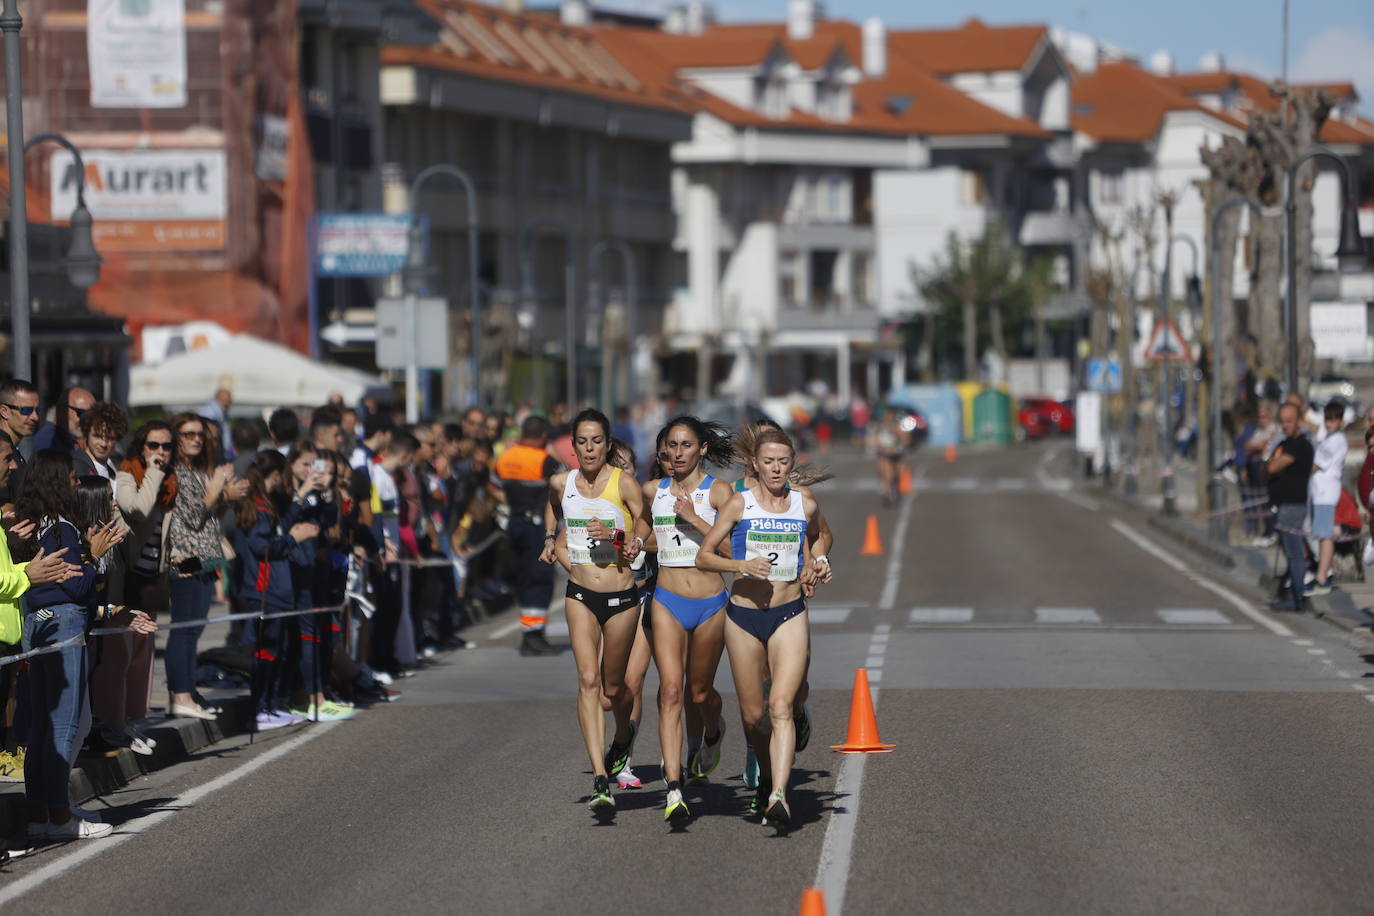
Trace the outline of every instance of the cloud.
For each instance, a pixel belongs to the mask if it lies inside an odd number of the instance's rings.
[[[1292,79],[1297,82],[1329,81],[1354,83],[1361,97],[1361,109],[1366,112],[1374,108],[1374,38],[1364,27],[1353,25],[1325,28],[1305,43],[1297,55],[1292,68]]]

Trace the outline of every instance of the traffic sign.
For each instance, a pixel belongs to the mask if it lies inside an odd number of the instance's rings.
[[[1092,359],[1087,362],[1087,386],[1089,390],[1097,392],[1114,393],[1120,392],[1122,387],[1122,377],[1120,361],[1113,359]]]
[[[338,212],[325,212],[317,215],[314,233],[314,262],[316,275],[322,277],[378,277],[391,275],[404,267],[408,254],[411,215],[406,213],[401,214]],[[427,221],[421,217],[421,231],[427,231]]]
[[[1192,356],[1189,346],[1172,318],[1157,319],[1145,354],[1145,358],[1151,361],[1175,361],[1192,362]]]
[[[403,369],[413,366],[419,368],[445,368],[449,357],[449,335],[447,301],[441,298],[427,298],[406,297],[397,299],[380,299],[376,306],[376,366],[383,369]]]

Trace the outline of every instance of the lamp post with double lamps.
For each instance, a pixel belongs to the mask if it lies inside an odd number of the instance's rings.
[[[466,202],[468,239],[468,294],[470,313],[470,347],[467,386],[467,407],[480,404],[480,371],[481,347],[478,260],[479,230],[475,187],[467,173],[455,166],[447,164],[437,164],[422,170],[412,182],[409,197],[411,216],[407,281],[412,283],[425,273],[423,256],[420,250],[420,232],[417,211],[420,191],[427,182],[438,177],[448,177],[458,182],[464,192]],[[407,293],[412,294],[417,291],[408,286]]]
[[[1212,473],[1209,489],[1209,509],[1213,518],[1212,534],[1215,539],[1224,540],[1226,536],[1226,523],[1218,513],[1220,509],[1222,482],[1217,472],[1224,452],[1221,445],[1222,427],[1223,355],[1223,342],[1221,338],[1222,307],[1231,300],[1231,290],[1222,290],[1220,283],[1222,254],[1220,240],[1220,225],[1222,216],[1230,210],[1240,206],[1248,206],[1257,218],[1263,215],[1261,208],[1248,198],[1234,197],[1224,202],[1214,211],[1211,222],[1208,267],[1211,273],[1212,319],[1211,351],[1212,365],[1211,403],[1212,409],[1212,430],[1209,463]]]
[[[636,262],[632,251],[627,243],[617,240],[603,240],[594,245],[589,254],[589,276],[595,274],[597,266],[602,256],[609,251],[613,251],[619,255],[622,262],[626,301],[627,374],[626,381],[626,403],[632,405],[635,401],[636,388],[635,383],[634,348],[637,331],[637,279]]]
[[[1339,243],[1335,255],[1343,272],[1360,270],[1370,257],[1358,226],[1358,180],[1348,161],[1325,146],[1316,146],[1299,156],[1288,168],[1286,174],[1287,292],[1286,324],[1287,346],[1287,386],[1290,394],[1298,391],[1297,291],[1296,210],[1295,188],[1297,171],[1308,160],[1318,157],[1328,158],[1340,166],[1342,200]]]
[[[561,234],[564,245],[564,298],[565,356],[565,399],[571,413],[576,411],[577,348],[574,298],[575,271],[572,234],[567,224],[557,218],[543,217],[534,219],[522,228],[520,236],[522,275],[522,295],[531,299],[536,293],[534,282],[534,266],[531,248],[536,229],[551,229]]]

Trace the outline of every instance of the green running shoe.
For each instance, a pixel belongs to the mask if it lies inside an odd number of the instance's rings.
[[[803,705],[800,716],[794,716],[794,724],[796,728],[796,736],[795,751],[799,753],[806,749],[811,738],[812,728],[811,718],[807,707]]]
[[[705,777],[712,773],[719,764],[725,731],[725,722],[723,716],[719,722],[719,729],[717,738],[714,743],[705,740],[691,764],[689,770],[694,776]]]
[[[615,808],[615,802],[610,790],[608,777],[597,775],[594,779],[593,792],[588,806],[593,810]]]
[[[690,817],[690,811],[684,799],[680,789],[672,789],[667,793],[664,816],[665,822],[684,820]]]
[[[631,742],[622,745],[612,742],[604,758],[604,765],[610,777],[618,776],[629,762],[631,749]]]
[[[768,785],[761,783],[760,782],[749,802],[748,814],[751,816],[764,814],[767,807],[769,795],[771,790]]]

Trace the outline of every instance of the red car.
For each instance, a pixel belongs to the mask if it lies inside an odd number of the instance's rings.
[[[1028,398],[1022,400],[1018,412],[1018,421],[1027,438],[1039,438],[1055,434],[1072,434],[1075,427],[1075,416],[1071,406],[1049,398]]]

